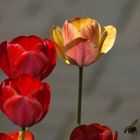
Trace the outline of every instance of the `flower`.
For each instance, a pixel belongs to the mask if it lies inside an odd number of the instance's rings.
[[[15,131],[17,132],[12,132],[9,134],[7,134],[0,132],[0,140],[21,140],[21,132],[19,132]],[[34,140],[34,138],[33,134],[29,131],[25,131],[25,135],[24,140]]]
[[[94,124],[86,125],[81,125],[75,128],[72,133],[70,137],[70,140],[117,140],[117,132],[113,133],[110,128],[106,127],[108,126],[103,126],[99,124],[95,123]]]
[[[17,77],[22,74],[28,74],[38,78],[43,79],[49,75],[55,66],[56,64],[56,53],[55,48],[51,40],[45,39],[46,40],[41,40],[39,37],[35,36],[20,36],[16,38],[15,38],[11,41],[5,41],[1,43],[0,44],[0,66],[1,68],[8,76],[13,78]]]
[[[116,29],[114,26],[110,25],[102,27],[101,26],[96,20],[89,18],[74,18],[74,19],[67,21],[65,21],[63,26],[62,28],[58,26],[53,26],[51,29],[51,37],[55,44],[57,52],[64,62],[68,64],[73,64],[77,65],[81,67],[89,65],[96,61],[101,55],[102,54],[107,53],[112,47],[114,43],[116,36]]]
[[[8,79],[2,82],[0,86],[0,108],[3,113],[14,123],[22,127],[29,127],[37,123],[43,119],[47,113],[49,108],[50,102],[50,88],[48,84],[46,83],[41,83],[41,81],[28,75],[23,75],[15,79]]]

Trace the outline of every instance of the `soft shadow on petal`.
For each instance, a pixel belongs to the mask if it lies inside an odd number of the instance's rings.
[[[0,98],[0,108],[3,112],[3,106],[5,102],[6,101],[13,96],[17,95],[17,92],[14,90],[16,89],[14,89],[8,85],[0,88],[3,88],[1,89]],[[3,84],[4,84],[4,83],[3,82]]]
[[[20,59],[18,59],[14,69],[13,70],[13,76],[18,76],[22,74],[28,74],[33,76],[36,77],[41,78],[38,76],[41,76],[41,73],[46,65],[47,65],[48,61],[47,57],[41,52],[38,51],[37,53],[37,51],[35,52],[36,51],[28,52],[29,51],[25,52],[20,56]]]
[[[48,111],[50,104],[50,100],[51,96],[50,87],[48,83],[43,83],[41,88],[31,93],[30,96],[37,100],[41,105],[43,110],[43,114],[39,121],[44,118]]]

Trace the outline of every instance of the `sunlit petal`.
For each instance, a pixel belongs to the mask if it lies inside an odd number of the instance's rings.
[[[105,26],[104,28],[107,33],[107,35],[105,39],[103,38],[106,36],[102,36],[101,40],[105,40],[104,41],[101,48],[101,53],[107,53],[112,47],[115,41],[116,35],[117,32],[115,27],[111,25],[107,25],[109,26]]]
[[[53,39],[54,42],[59,46],[63,47],[64,43],[62,36],[62,29],[59,27],[54,25],[53,27],[52,25],[51,31],[51,35]]]
[[[71,41],[76,38],[81,37],[81,34],[75,26],[67,21],[66,20],[62,29],[62,33],[64,40],[64,45],[65,45]]]

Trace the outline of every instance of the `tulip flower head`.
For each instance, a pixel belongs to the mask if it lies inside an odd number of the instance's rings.
[[[50,102],[50,88],[48,84],[47,83],[43,83],[38,79],[32,77],[28,75],[23,75],[15,79],[8,79],[2,82],[0,86],[0,108],[3,113],[14,123],[22,127],[29,127],[37,123],[43,119],[47,113],[49,108]]]
[[[7,134],[0,132],[0,140],[21,140],[21,132],[12,132],[9,134]],[[30,131],[26,131],[25,133],[25,137],[24,140],[34,140],[34,136],[33,135]]]
[[[116,36],[116,29],[114,26],[110,25],[102,27],[101,26],[96,20],[89,18],[74,18],[74,19],[67,21],[65,21],[63,26],[62,28],[58,26],[53,26],[51,29],[51,37],[55,44],[57,52],[64,62],[68,64],[74,64],[80,66],[80,67],[87,66],[95,62],[101,55],[102,54],[107,53],[112,47],[114,43]]]
[[[47,40],[49,39],[41,40],[39,37],[35,36],[20,36],[16,38],[15,38],[11,41],[5,41],[1,43],[0,44],[0,66],[3,71],[10,77],[15,78],[23,74],[28,74],[32,76],[36,77],[42,80],[43,79],[49,75],[52,71],[56,64],[56,53],[55,48],[52,42],[53,41]]]
[[[70,137],[70,140],[117,140],[117,132],[113,133],[110,128],[106,127],[107,126],[102,126],[99,124],[93,123],[95,124],[85,125],[81,125],[75,128],[72,133]]]

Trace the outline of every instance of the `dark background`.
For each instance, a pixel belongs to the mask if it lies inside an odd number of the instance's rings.
[[[49,31],[51,25],[56,24],[61,26],[65,20],[78,16],[86,17],[84,16],[95,18],[103,25],[111,24],[117,27],[118,31],[117,38],[113,49],[101,58],[94,64],[84,69],[84,82],[83,109],[82,122],[88,124],[97,122],[106,125],[119,132],[119,140],[139,140],[140,122],[137,123],[138,131],[137,135],[129,135],[123,133],[124,128],[136,119],[140,119],[140,26],[140,1],[138,0],[0,0],[0,41],[9,40],[20,35],[37,35],[43,38],[50,38]],[[75,126],[76,122],[78,75],[78,68],[75,66],[64,65],[59,59],[56,67],[52,74],[45,80],[51,84],[52,94],[52,100],[49,113],[43,121],[31,128],[37,140],[67,140],[72,130]],[[19,128],[14,125],[0,112],[0,131],[9,132]],[[0,76],[0,82],[5,78],[1,71]]]

